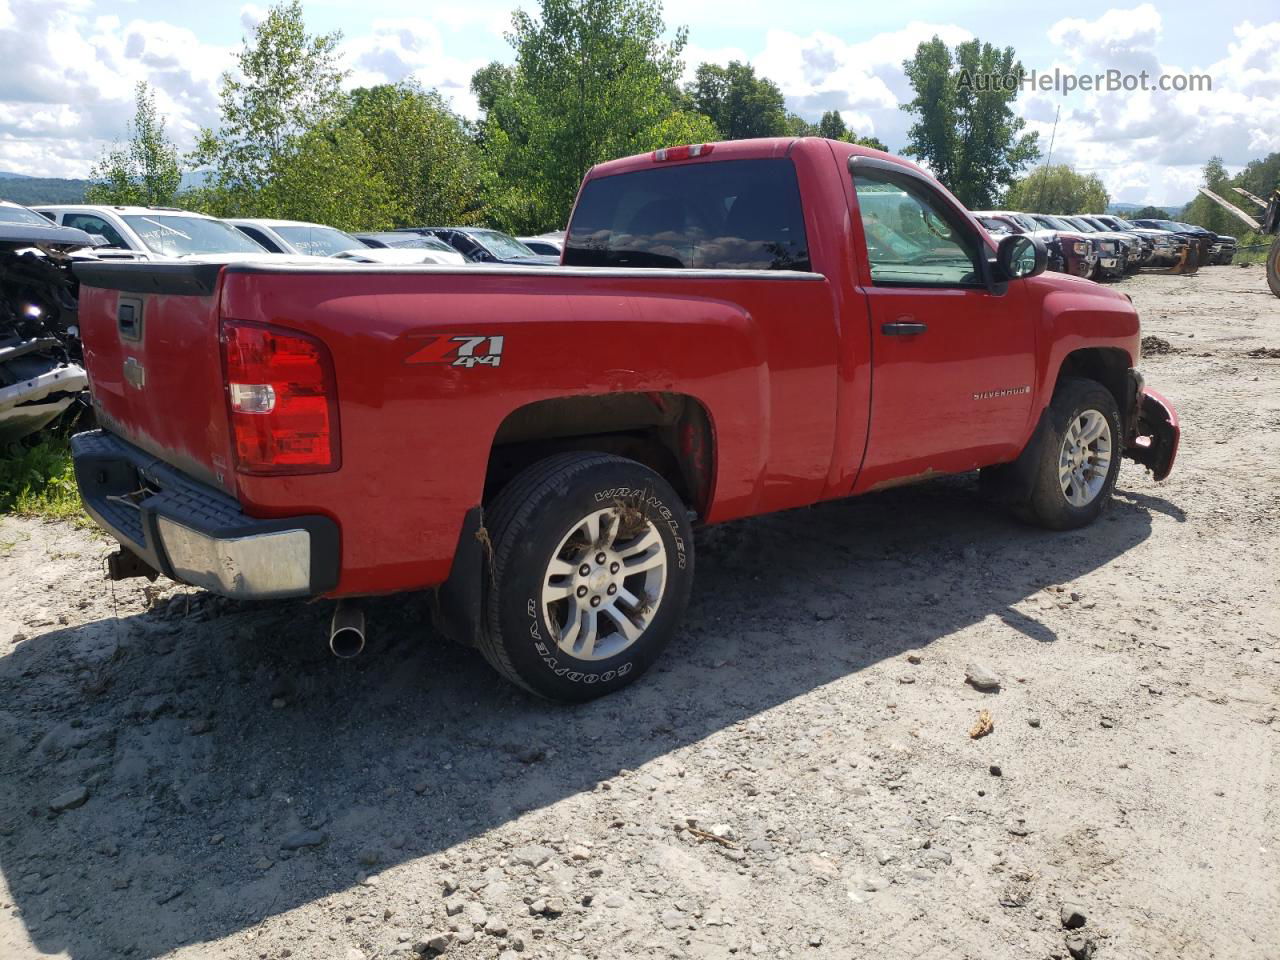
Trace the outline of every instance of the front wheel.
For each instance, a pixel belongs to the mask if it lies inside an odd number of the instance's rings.
[[[1117,402],[1109,390],[1093,380],[1067,378],[1059,384],[1049,408],[1031,499],[1017,511],[1022,519],[1052,529],[1062,530],[1079,528],[1093,522],[1109,504],[1116,481],[1121,458],[1123,438]]]
[[[546,459],[525,470],[499,494],[487,516],[493,549],[481,651],[498,672],[531,692],[555,701],[580,702],[611,693],[636,679],[657,659],[682,618],[692,588],[693,538],[687,511],[667,481],[644,465],[617,456],[595,453],[569,453]]]

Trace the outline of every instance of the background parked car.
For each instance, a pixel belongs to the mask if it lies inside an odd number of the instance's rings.
[[[425,249],[421,247],[398,247],[372,248],[363,246],[359,249],[344,251],[335,255],[331,258],[363,263],[398,265],[431,264],[439,265],[446,264],[454,266],[464,265],[468,262],[458,253],[450,249],[443,252]]]
[[[1095,249],[1097,256],[1095,266],[1090,278],[1097,280],[1124,275],[1124,258],[1119,239],[1100,234],[1095,230],[1082,230],[1063,218],[1044,214],[1026,214],[1044,228],[1068,232],[1086,238]]]
[[[1098,253],[1093,244],[1078,232],[1053,230],[1044,227],[1026,214],[1010,211],[982,211],[973,213],[986,228],[995,232],[1006,232],[1034,235],[1044,240],[1049,250],[1049,269],[1082,277],[1090,277],[1096,269]]]
[[[1188,259],[1188,265],[1192,268],[1207,265],[1211,262],[1212,248],[1217,235],[1200,227],[1169,220],[1157,219],[1139,219],[1132,222],[1139,226],[1149,227],[1166,231],[1182,237],[1189,243],[1191,249]]]
[[[1141,226],[1116,216],[1108,215],[1096,215],[1091,218],[1113,229],[1146,237],[1151,241],[1152,249],[1143,266],[1171,266],[1178,263],[1182,259],[1187,242],[1185,238],[1169,232]]]
[[[227,222],[268,251],[303,256],[331,256],[346,250],[356,249],[364,246],[354,236],[329,226],[314,223],[286,220],[254,218],[226,218]]]
[[[353,235],[366,247],[378,250],[415,250],[423,252],[423,259],[418,261],[404,260],[399,262],[434,262],[452,264],[464,264],[469,262],[463,255],[447,244],[433,236],[388,231],[359,233]]]
[[[564,231],[554,231],[546,234],[516,238],[535,253],[541,255],[554,256],[558,261],[563,252],[565,237]]]
[[[539,255],[515,238],[500,231],[482,228],[462,227],[416,227],[412,228],[401,228],[395,232],[433,236],[448,244],[472,262],[485,263],[495,263],[532,266],[554,266],[559,264],[559,256]]]
[[[237,218],[226,221],[270,251],[308,257],[334,257],[368,263],[390,263],[397,264],[462,262],[448,255],[455,252],[441,244],[443,251],[420,250],[409,253],[390,253],[372,248],[356,236],[326,225],[288,220],[250,219]]]
[[[1083,220],[1101,231],[1121,234],[1130,245],[1128,259],[1126,265],[1127,272],[1136,272],[1141,267],[1150,263],[1154,255],[1154,242],[1143,233],[1137,231],[1119,229],[1103,221],[1097,215],[1081,215],[1075,219]]]
[[[36,211],[59,225],[78,228],[88,234],[102,237],[105,243],[94,250],[94,255],[101,259],[166,260],[214,255],[224,259],[252,259],[272,256],[264,247],[225,222],[202,214],[170,208],[137,206],[56,205],[36,207]]]
[[[1084,217],[1079,215],[1064,216],[1057,218],[1086,233],[1091,233],[1102,238],[1112,239],[1116,241],[1120,263],[1120,276],[1137,269],[1141,262],[1142,254],[1141,247],[1136,238],[1116,231],[1112,231],[1092,223]]]

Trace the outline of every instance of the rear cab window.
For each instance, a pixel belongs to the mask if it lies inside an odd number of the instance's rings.
[[[684,164],[629,172],[589,180],[582,191],[565,241],[564,266],[734,270],[811,270],[795,164],[788,158],[767,158]]]

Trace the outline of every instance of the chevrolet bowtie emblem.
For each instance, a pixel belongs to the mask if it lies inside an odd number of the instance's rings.
[[[136,389],[142,389],[145,384],[145,368],[135,357],[129,356],[124,360],[123,367],[123,374],[124,380]]]

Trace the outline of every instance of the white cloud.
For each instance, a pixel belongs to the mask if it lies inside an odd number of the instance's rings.
[[[1110,65],[1113,61],[1126,66],[1132,66],[1135,55],[1150,55],[1161,37],[1162,29],[1162,18],[1154,6],[1148,3],[1129,10],[1111,8],[1093,22],[1078,18],[1065,18],[1051,26],[1048,36],[1051,42],[1066,49],[1074,61],[1087,60]]]
[[[751,62],[750,56],[739,47],[704,48],[691,43],[686,45],[682,53],[682,57],[685,67],[681,82],[688,83],[694,80],[697,67],[704,63],[711,63],[726,67],[731,61]]]
[[[911,97],[901,63],[913,55],[918,45],[936,35],[952,46],[973,37],[969,31],[953,24],[933,24],[915,21],[899,30],[880,34],[855,44],[819,30],[802,36],[786,30],[769,30],[763,51],[751,60],[759,73],[777,82],[785,95],[789,108],[811,119],[828,110],[839,110],[858,135],[875,135],[895,146],[902,146],[910,119],[898,106]]]
[[[78,0],[9,0],[0,11],[0,169],[50,176],[84,176],[104,145],[123,136],[133,113],[135,83],[145,79],[155,87],[158,108],[167,118],[170,135],[183,148],[191,145],[198,127],[216,121],[216,84],[218,75],[231,62],[229,49],[206,44],[187,29],[160,22],[135,20],[123,23],[115,16],[89,17],[87,4]]]
[[[1062,107],[1053,157],[1099,174],[1117,199],[1167,203],[1191,198],[1207,157],[1219,153],[1231,169],[1280,147],[1280,57],[1280,21],[1239,24],[1225,50],[1202,47],[1204,63],[1169,64],[1161,57],[1164,21],[1152,2],[1108,10],[1095,18],[1062,18],[1045,30],[1061,69],[1074,72],[1209,73],[1214,87],[1206,93],[1023,93],[1015,107],[1047,145],[1056,109]],[[130,16],[128,5],[93,4],[90,0],[0,0],[0,170],[58,176],[84,176],[103,147],[123,135],[132,116],[134,85],[140,80],[151,82],[172,136],[183,149],[191,147],[198,128],[218,122],[218,76],[233,65],[238,36],[213,45],[182,25]],[[700,62],[746,61],[781,87],[790,108],[813,120],[826,110],[838,110],[856,133],[881,137],[894,149],[903,148],[911,118],[898,107],[912,96],[901,63],[935,33],[951,46],[973,37],[969,29],[953,24],[912,21],[902,28],[853,42],[844,28],[807,31],[761,27],[759,46],[688,46],[684,52],[687,80]],[[441,91],[460,112],[474,117],[477,108],[468,87],[472,73],[492,56],[510,60],[510,50],[500,38],[509,27],[513,0],[419,0],[410,16],[361,22],[344,36],[340,49],[353,86],[412,79]],[[671,24],[697,19],[696,36],[716,38],[715,25],[777,23],[764,0],[710,0],[693,11],[670,10]],[[265,14],[266,0],[241,0],[238,25],[246,36]],[[336,0],[310,0],[316,4],[348,9]],[[1044,71],[1056,64],[1026,64]]]
[[[393,83],[412,78],[427,88],[434,88],[451,101],[455,110],[472,117],[476,116],[478,108],[469,88],[471,76],[487,62],[482,59],[462,59],[449,55],[444,36],[435,22],[420,17],[373,21],[369,34],[345,40],[340,50],[350,71],[349,86],[366,86],[381,83]]]
[[[251,34],[266,17],[269,10],[254,4],[244,4],[240,10],[239,20],[242,30],[247,34]]]
[[[207,44],[189,29],[165,22],[91,15],[88,0],[0,0],[0,170],[47,176],[84,177],[105,146],[123,137],[133,116],[135,83],[144,80],[151,84],[170,136],[183,151],[192,148],[199,129],[218,122],[218,92],[220,75],[234,67],[233,53],[240,47]],[[452,57],[436,19],[409,18],[373,22],[365,34],[344,40],[340,50],[351,73],[350,86],[399,81],[411,77],[451,99],[456,109],[474,116],[477,108],[468,87],[471,75],[485,61]],[[494,9],[481,9],[440,18],[440,23],[497,26]],[[247,3],[240,9],[240,24],[247,36],[266,13],[262,7]]]
[[[1212,155],[1220,155],[1230,170],[1280,147],[1280,127],[1272,119],[1280,114],[1280,66],[1272,54],[1280,43],[1280,21],[1259,26],[1240,23],[1224,57],[1208,65],[1165,63],[1156,50],[1162,35],[1162,16],[1148,3],[1132,9],[1111,9],[1092,21],[1075,18],[1058,21],[1048,31],[1049,39],[1061,48],[1065,59],[1057,67],[1079,74],[1098,74],[1112,68],[1133,75],[1146,70],[1153,83],[1162,75],[1209,74],[1213,89],[1197,92],[1147,90],[1079,93],[1066,98],[1046,93],[1020,97],[1018,109],[1046,145],[1052,128],[1053,108],[1062,105],[1062,118],[1057,131],[1054,160],[1074,163],[1080,170],[1097,173],[1117,200],[1170,204],[1189,201],[1201,181],[1201,167]]]

